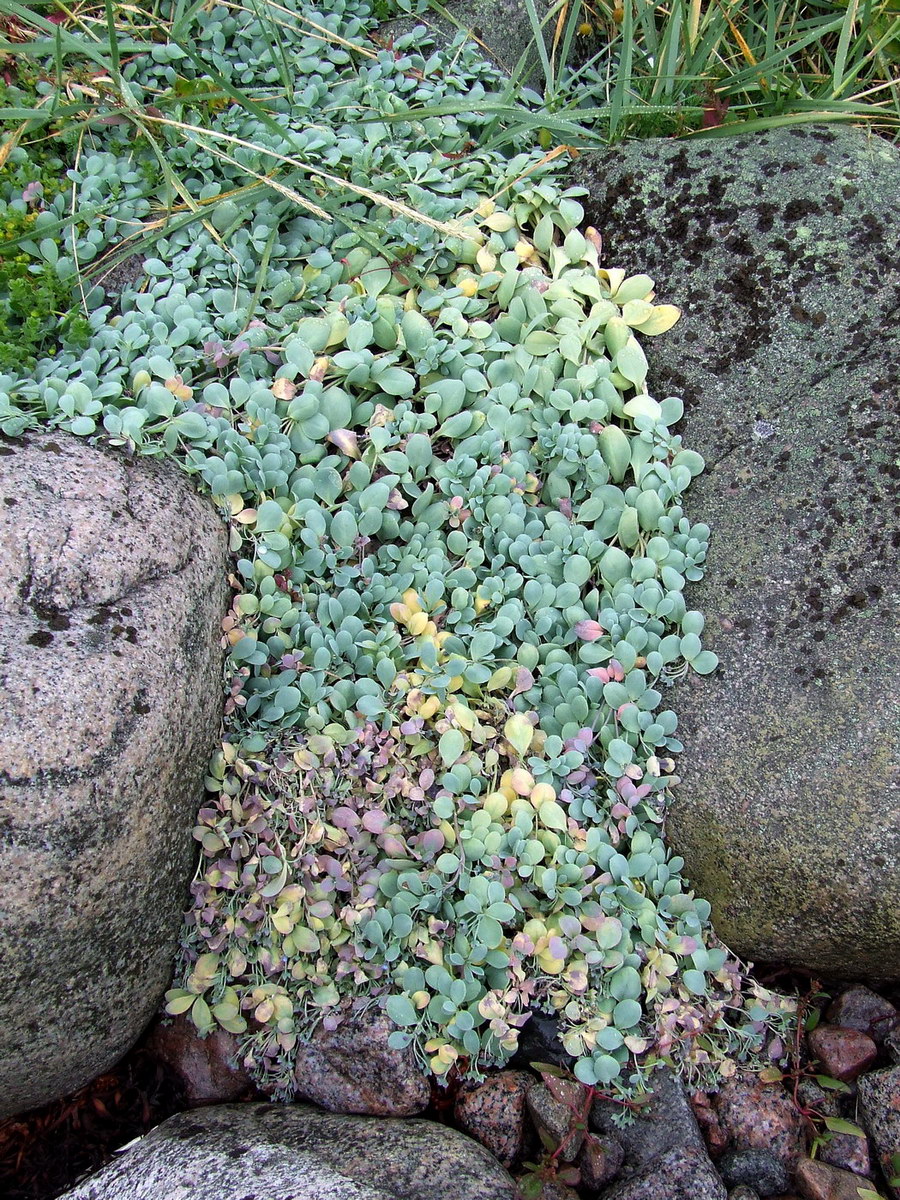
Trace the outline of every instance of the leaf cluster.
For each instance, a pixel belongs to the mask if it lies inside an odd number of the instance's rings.
[[[235,598],[221,630],[227,653],[226,735],[194,833],[202,851],[169,1011],[235,1034],[258,1079],[289,1096],[297,1045],[320,1020],[333,1027],[351,1004],[381,1003],[396,1025],[391,1044],[410,1048],[435,1075],[506,1061],[535,1005],[556,1013],[582,1083],[629,1090],[660,1060],[712,1073],[761,1046],[780,1003],[752,991],[708,927],[709,905],[694,896],[660,833],[680,742],[667,695],[676,677],[717,667],[684,589],[703,573],[710,529],[686,517],[681,499],[704,462],[674,431],[682,401],[649,395],[644,339],[665,333],[680,313],[657,300],[651,278],[601,266],[600,239],[546,157],[507,147],[457,156],[486,123],[476,99],[498,80],[472,52],[419,54],[413,35],[387,52],[364,45],[366,7],[158,5],[118,43],[112,10],[55,39],[54,73],[42,82],[49,108],[76,133],[64,193],[46,198],[33,222],[42,240],[12,238],[69,285],[81,282],[90,343],[0,375],[0,429],[14,435],[38,421],[141,454],[173,456],[213,496],[229,526]],[[107,296],[108,270],[123,250],[152,249],[117,298]],[[466,94],[468,114],[404,120],[412,104]],[[110,84],[93,97],[83,59],[100,63]],[[44,121],[36,100],[21,120]]]

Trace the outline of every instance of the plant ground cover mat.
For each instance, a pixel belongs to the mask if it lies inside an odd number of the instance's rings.
[[[39,78],[9,86],[7,113],[22,118],[6,153],[27,172],[31,142],[48,135],[66,149],[66,189],[45,200],[22,176],[4,186],[6,210],[35,216],[20,248],[76,286],[90,336],[0,377],[0,428],[12,436],[39,422],[107,441],[132,454],[171,454],[212,494],[230,523],[235,598],[223,630],[229,649],[224,745],[212,764],[196,832],[202,853],[169,1012],[188,1012],[201,1033],[219,1025],[236,1034],[254,1076],[283,1097],[293,1093],[292,1052],[316,1023],[339,1021],[342,1001],[383,1005],[398,1028],[392,1037],[438,1076],[507,1061],[533,1006],[557,1012],[581,1082],[631,1092],[659,1060],[698,1074],[726,1073],[790,1019],[792,1006],[748,982],[708,928],[709,906],[691,892],[661,835],[667,789],[675,783],[676,717],[664,700],[673,678],[716,669],[683,589],[703,572],[709,528],[686,517],[681,497],[704,463],[673,431],[682,402],[650,397],[642,339],[664,333],[680,314],[655,300],[653,280],[600,266],[600,235],[580,228],[579,193],[554,180],[558,160],[516,139],[479,152],[479,100],[500,87],[498,74],[467,48],[422,53],[413,35],[387,49],[365,40],[371,14],[362,2],[318,9],[271,2],[260,7],[159,5],[141,21],[113,7],[29,45]],[[102,278],[124,252],[144,251],[143,278],[110,303]],[[414,101],[466,96],[468,114],[390,121]]]

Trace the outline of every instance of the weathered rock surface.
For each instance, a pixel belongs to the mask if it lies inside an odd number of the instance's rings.
[[[603,1098],[595,1099],[590,1116],[590,1127],[597,1132],[615,1137],[624,1147],[623,1171],[626,1175],[650,1163],[663,1153],[673,1148],[686,1148],[706,1154],[706,1146],[693,1111],[680,1081],[666,1069],[659,1069],[651,1076],[654,1090],[649,1101],[641,1107],[634,1121],[621,1127],[615,1119],[621,1115],[621,1107]]]
[[[253,1081],[240,1062],[237,1037],[221,1028],[202,1039],[191,1021],[185,1014],[156,1023],[147,1040],[147,1047],[179,1077],[189,1107],[232,1101],[255,1090]]]
[[[693,1149],[673,1148],[661,1154],[620,1182],[602,1193],[603,1200],[726,1200],[728,1192],[706,1154]]]
[[[572,1162],[577,1157],[584,1139],[583,1121],[579,1121],[579,1114],[583,1111],[585,1091],[581,1085],[567,1080],[548,1077],[550,1085],[534,1080],[527,1088],[526,1101],[529,1114],[546,1149],[552,1152],[558,1152],[561,1161]]]
[[[299,1096],[332,1112],[381,1116],[411,1116],[422,1112],[428,1105],[431,1094],[430,1085],[417,1064],[411,1049],[395,1050],[388,1045],[388,1037],[395,1027],[388,1018],[375,1009],[359,1015],[348,1015],[336,1029],[330,1031],[319,1025],[309,1043],[298,1046],[295,1073],[295,1081]]]
[[[895,412],[900,349],[900,237],[892,213],[900,186],[900,150],[859,130],[809,126],[725,139],[643,141],[580,157],[571,178],[589,189],[585,215],[603,234],[605,263],[655,277],[661,299],[683,306],[683,320],[651,346],[651,392],[685,396],[684,441],[708,461],[689,498],[690,516],[715,527],[708,577],[692,588],[691,605],[707,616],[706,641],[724,663],[717,675],[684,684],[675,698],[686,752],[668,830],[698,891],[712,902],[715,928],[732,949],[751,959],[780,961],[857,978],[900,978],[900,721],[900,627],[896,618],[900,589],[896,560],[900,431]]]
[[[877,1044],[881,1045],[895,1028],[900,1027],[900,1015],[894,1005],[865,986],[857,985],[846,990],[831,1003],[826,1012],[826,1018],[832,1024],[841,1028],[854,1029],[866,1034]]]
[[[873,1039],[858,1030],[824,1024],[820,1024],[806,1036],[811,1056],[819,1062],[824,1073],[844,1082],[851,1082],[874,1063],[878,1056],[878,1049]]]
[[[447,16],[434,11],[393,20],[382,25],[378,34],[383,38],[397,38],[423,24],[433,35],[438,46],[448,46],[463,29],[477,46],[479,54],[491,60],[508,74],[513,74],[522,62],[525,79],[541,79],[539,56],[535,50],[532,29],[525,0],[453,0],[445,6]],[[599,35],[576,37],[572,47],[570,58],[578,64],[599,48]],[[549,52],[552,48],[556,26],[555,14],[544,24],[544,38]],[[536,10],[541,16],[553,8],[549,0],[537,0]]]
[[[779,1084],[763,1084],[752,1075],[747,1077],[736,1076],[726,1081],[717,1093],[710,1097],[722,1133],[726,1136],[729,1149],[738,1151],[749,1150],[763,1150],[777,1159],[790,1172],[803,1152],[805,1141],[803,1119],[785,1089]]]
[[[872,1159],[867,1138],[845,1133],[834,1133],[819,1150],[818,1157],[821,1162],[861,1176],[871,1177],[873,1173]]]
[[[875,1144],[879,1163],[887,1179],[896,1179],[898,1174],[897,1165],[900,1157],[900,1067],[893,1067],[863,1075],[858,1082],[859,1113],[863,1125]],[[890,1195],[900,1200],[900,1185],[894,1184],[889,1186]]]
[[[869,1180],[849,1172],[808,1159],[802,1159],[798,1165],[796,1173],[796,1184],[803,1197],[807,1200],[859,1200],[859,1189],[872,1190]]]
[[[128,1049],[152,1016],[169,981],[193,857],[191,832],[222,710],[220,623],[227,601],[225,534],[213,507],[196,495],[186,477],[172,466],[122,457],[60,432],[0,445],[0,959],[0,1008],[0,1116],[31,1108],[72,1091],[103,1071]]]
[[[788,1171],[779,1159],[762,1149],[746,1149],[727,1152],[717,1163],[717,1168],[726,1185],[731,1188],[742,1186],[747,1186],[764,1198],[785,1192],[790,1182]]]
[[[516,1200],[514,1181],[483,1147],[448,1127],[427,1121],[335,1115],[303,1105],[253,1103],[210,1107],[172,1117],[97,1174],[65,1194],[65,1200],[251,1200],[415,1200]]]
[[[725,1200],[726,1188],[711,1162],[694,1114],[681,1083],[668,1070],[657,1070],[652,1078],[655,1088],[651,1099],[632,1123],[620,1128],[613,1120],[618,1108],[609,1101],[596,1099],[591,1111],[590,1124],[594,1130],[616,1138],[622,1145],[624,1153],[619,1180],[603,1194],[604,1200]]]
[[[583,1185],[588,1189],[598,1190],[613,1180],[620,1172],[624,1157],[624,1152],[620,1141],[609,1135],[600,1135],[589,1132],[585,1134],[578,1160]]]
[[[490,1075],[481,1082],[464,1085],[458,1093],[454,1106],[454,1119],[464,1133],[481,1143],[507,1168],[517,1165],[523,1156],[526,1140],[525,1106],[527,1090],[534,1078],[525,1071],[503,1070]]]

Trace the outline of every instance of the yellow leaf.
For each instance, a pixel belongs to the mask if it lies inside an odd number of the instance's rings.
[[[544,783],[535,784],[530,796],[531,803],[536,807],[541,807],[544,803],[555,801],[557,797],[556,791],[551,785]]]
[[[497,260],[495,255],[485,247],[481,247],[476,254],[476,264],[483,273],[488,273],[494,270],[497,264]]]
[[[565,811],[556,801],[548,801],[542,804],[537,814],[538,819],[546,828],[565,832],[567,828],[567,819]]]
[[[654,311],[654,306],[643,299],[634,299],[626,302],[622,308],[622,318],[628,325],[636,327],[641,325],[650,319]]]
[[[483,222],[489,229],[496,232],[505,233],[514,227],[515,221],[512,215],[508,212],[502,210],[493,213]]]
[[[193,389],[184,384],[183,379],[181,375],[177,375],[165,381],[165,387],[176,396],[179,400],[186,401],[192,397],[193,393]]]
[[[482,802],[482,806],[487,813],[494,819],[498,819],[506,814],[509,805],[507,799],[502,792],[492,792],[487,795]]]
[[[614,297],[618,289],[624,281],[626,274],[624,270],[616,268],[598,270],[598,277],[602,283],[607,285],[611,297]]]
[[[529,720],[522,714],[516,713],[504,724],[504,735],[520,756],[523,757],[527,752],[533,738],[534,728]]]
[[[673,305],[657,305],[653,307],[652,314],[644,321],[639,324],[633,322],[629,322],[637,332],[650,336],[655,336],[669,330],[681,318],[681,310]]]
[[[503,773],[500,783],[501,790],[505,791],[510,790],[512,800],[516,795],[528,797],[535,785],[534,777],[525,768],[518,767]]]
[[[512,669],[508,667],[504,667],[496,669],[486,684],[486,689],[489,691],[505,688],[512,681],[514,673]]]
[[[428,624],[428,616],[423,612],[416,612],[411,614],[407,622],[407,626],[410,632],[414,636],[418,636],[424,633]]]
[[[427,720],[436,714],[440,708],[440,699],[433,695],[426,698],[418,708],[417,715]]]
[[[278,399],[285,400],[289,400],[293,398],[297,391],[297,386],[291,380],[284,378],[278,378],[273,384],[271,389],[274,396]]]

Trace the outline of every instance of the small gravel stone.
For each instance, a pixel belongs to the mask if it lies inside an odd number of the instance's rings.
[[[896,1028],[889,1033],[885,1039],[885,1047],[891,1060],[895,1063],[900,1064],[900,1028]]]
[[[768,1197],[786,1190],[790,1184],[789,1174],[782,1162],[768,1151],[759,1149],[728,1151],[717,1163],[718,1170],[727,1186],[732,1187],[743,1184],[753,1188],[763,1197]]]
[[[721,1126],[728,1136],[730,1148],[735,1150],[756,1149],[766,1150],[780,1161],[790,1171],[803,1153],[805,1142],[803,1119],[785,1090],[778,1084],[763,1084],[753,1076],[729,1079],[711,1099]]]
[[[586,1133],[578,1161],[584,1186],[593,1190],[598,1190],[615,1179],[621,1168],[624,1157],[624,1151],[620,1142],[612,1136]]]
[[[840,1093],[836,1090],[822,1088],[813,1078],[805,1077],[800,1080],[797,1089],[797,1096],[799,1101],[804,1107],[814,1109],[823,1115],[832,1116],[840,1115]]]
[[[584,1089],[578,1085],[558,1078],[554,1083],[559,1096],[554,1096],[547,1085],[533,1080],[526,1093],[527,1107],[541,1139],[547,1147],[554,1150],[565,1142],[559,1157],[566,1162],[573,1162],[582,1146],[584,1130],[574,1130],[573,1125],[577,1120],[577,1115],[584,1101]]]
[[[602,1193],[602,1200],[727,1200],[727,1190],[704,1150],[673,1148],[650,1160],[646,1165],[623,1181]]]
[[[241,1067],[236,1036],[220,1029],[205,1038],[201,1038],[192,1022],[183,1014],[165,1023],[159,1022],[148,1037],[147,1047],[180,1077],[188,1107],[232,1101],[253,1090],[253,1083],[248,1073]]]
[[[759,1194],[751,1187],[741,1184],[729,1191],[728,1196],[728,1200],[760,1200]]]
[[[849,1134],[834,1133],[820,1149],[818,1156],[821,1162],[864,1176],[872,1177],[872,1164],[868,1141],[865,1137],[860,1137]]]
[[[871,1181],[855,1174],[809,1159],[802,1159],[796,1169],[795,1182],[802,1196],[809,1200],[859,1200],[859,1188],[871,1189]]]
[[[579,1193],[561,1181],[555,1179],[543,1182],[541,1193],[541,1200],[580,1200]]]
[[[347,1017],[336,1030],[329,1031],[319,1026],[309,1044],[298,1047],[295,1080],[300,1096],[329,1111],[337,1113],[382,1116],[411,1116],[423,1112],[430,1100],[430,1086],[418,1066],[411,1050],[394,1050],[388,1044],[388,1037],[395,1027],[391,1021],[377,1010]]]
[[[516,1165],[522,1158],[525,1141],[526,1090],[534,1079],[528,1072],[505,1070],[490,1076],[481,1083],[466,1085],[458,1094],[454,1108],[455,1122],[464,1132],[482,1144],[507,1168]]]
[[[859,1112],[861,1121],[876,1146],[879,1164],[888,1179],[898,1174],[891,1160],[895,1154],[900,1154],[900,1065],[867,1074],[859,1078],[858,1085]],[[900,1200],[900,1187],[889,1187],[890,1194]]]
[[[887,1036],[900,1025],[900,1015],[894,1005],[867,987],[860,985],[850,988],[834,1000],[827,1010],[826,1017],[830,1024],[859,1031],[868,1035],[878,1044],[882,1044]]]
[[[712,1095],[697,1091],[690,1096],[690,1103],[694,1114],[711,1157],[715,1160],[728,1148],[728,1134],[722,1127],[717,1114],[712,1104]]]
[[[590,1124],[595,1131],[616,1137],[624,1147],[624,1170],[626,1174],[639,1169],[662,1153],[671,1149],[691,1149],[702,1155],[707,1151],[693,1111],[680,1081],[667,1070],[657,1070],[652,1077],[654,1090],[648,1103],[641,1107],[637,1116],[630,1124],[620,1127],[616,1123],[616,1118],[621,1116],[621,1107],[603,1099],[595,1100],[591,1111]]]
[[[851,1082],[878,1060],[878,1050],[874,1041],[866,1034],[854,1029],[828,1025],[820,1025],[808,1034],[807,1039],[810,1054],[820,1062],[824,1073],[844,1082]]]

